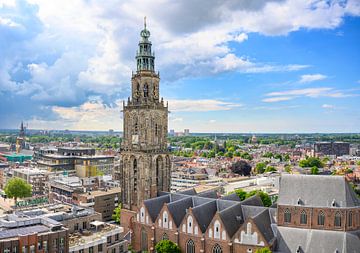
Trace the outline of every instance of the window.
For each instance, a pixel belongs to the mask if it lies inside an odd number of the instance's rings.
[[[168,228],[168,214],[165,210],[163,213],[163,228]]]
[[[190,239],[190,241],[189,239],[186,245],[186,253],[195,253],[195,245],[193,241],[193,240]]]
[[[74,230],[77,231],[79,230],[79,223],[76,223],[74,226]]]
[[[60,238],[60,247],[64,247],[64,238],[62,238],[64,237]]]
[[[217,219],[214,223],[214,238],[216,239],[220,239],[220,223]]]
[[[119,241],[119,234],[115,234],[115,241]]]
[[[10,253],[10,248],[5,248],[3,252],[6,253]]]
[[[192,216],[188,216],[187,221],[187,233],[191,233],[192,235],[193,231],[192,227],[193,223],[193,219]]]
[[[141,233],[141,250],[143,251],[147,251],[148,249],[148,240],[146,231],[143,227]]]
[[[144,91],[143,89],[144,93],[144,96],[145,98],[148,97],[148,91],[149,87],[148,89],[148,84],[145,84],[144,87]]]
[[[108,236],[107,239],[107,243],[111,243],[111,236]]]
[[[162,240],[169,240],[169,238],[167,234],[165,232],[162,237]]]
[[[27,253],[27,248],[28,247],[24,246],[22,248],[22,253]]]
[[[13,253],[18,253],[17,247],[15,245],[13,248]],[[44,252],[46,252],[45,250]]]
[[[35,245],[31,245],[30,248],[30,253],[35,253]]]
[[[47,241],[43,241],[43,248],[44,252],[48,252],[48,248]]]
[[[307,224],[307,215],[305,211],[306,210],[302,210],[301,212],[300,219],[300,224]]]
[[[284,222],[286,223],[290,223],[291,221],[291,213],[289,209],[285,209],[284,216]]]
[[[336,212],[334,221],[334,225],[337,227],[341,227],[341,213],[340,212]]]
[[[215,244],[214,248],[213,246],[213,251],[211,252],[216,253],[222,253],[222,248],[219,246],[221,245]]]
[[[94,248],[93,247],[89,247],[89,253],[94,253]]]
[[[348,226],[351,227],[352,227],[353,221],[353,215],[351,211],[348,213]]]
[[[318,213],[318,225],[319,225],[323,226],[325,222],[325,215],[323,211],[320,211],[319,215]]]
[[[56,248],[57,248],[58,243],[58,239],[57,238],[53,240],[53,247]]]
[[[100,244],[98,246],[98,252],[104,251],[103,250],[103,246],[104,245]]]

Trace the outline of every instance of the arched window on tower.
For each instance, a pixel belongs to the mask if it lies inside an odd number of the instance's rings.
[[[186,245],[186,253],[195,253],[195,245],[193,240],[191,239],[189,239]]]
[[[212,253],[222,253],[222,249],[219,244],[215,244],[215,247],[214,245]]]
[[[133,165],[134,181],[134,192],[137,192],[137,168],[138,170],[137,164],[137,160],[135,159],[134,158]]]
[[[139,97],[141,93],[140,92],[140,85],[141,84],[137,83],[135,94],[136,102],[140,101],[139,100]]]
[[[144,93],[144,97],[147,98],[148,97],[148,93],[149,89],[148,84],[145,84],[144,87],[143,91]]]
[[[284,222],[286,223],[290,223],[291,221],[291,213],[289,209],[287,209],[289,208],[285,209],[284,216]]]
[[[300,216],[300,224],[307,224],[307,215],[305,211],[306,210],[302,210]]]
[[[318,225],[319,225],[323,226],[325,223],[325,215],[323,211],[320,211],[319,215],[318,213]]]
[[[334,225],[337,227],[341,227],[341,214],[339,211],[335,213]]]

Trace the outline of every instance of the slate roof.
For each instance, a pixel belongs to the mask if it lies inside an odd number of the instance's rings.
[[[260,195],[255,195],[251,197],[246,199],[241,202],[243,205],[256,206],[263,206],[263,203],[260,197],[258,196]]]
[[[197,221],[201,231],[204,233],[212,220],[217,210],[217,202],[218,201],[214,200],[196,207],[192,209],[194,215]]]
[[[145,200],[144,203],[152,220],[152,222],[155,222],[156,219],[163,206],[164,203],[169,203],[170,201],[170,195],[164,195],[162,196],[150,199]]]
[[[217,193],[215,192],[217,191],[210,190],[208,191],[202,192],[198,194],[198,196],[203,197],[217,199],[218,197]]]
[[[340,176],[307,175],[289,175],[283,174],[280,179],[280,188],[278,202],[279,205],[297,205],[299,198],[303,206],[320,207],[331,207],[334,200],[335,200],[335,206],[340,207],[351,207],[360,206],[360,201],[350,186],[346,181],[344,177]]]
[[[241,200],[237,194],[236,193],[232,193],[232,194],[221,197],[221,199],[226,200],[236,201],[240,202]]]
[[[235,203],[235,204],[219,212],[220,217],[230,238],[234,235],[244,221],[242,211],[241,204],[239,203]]]
[[[360,241],[358,237],[354,234],[350,232],[337,231],[321,230],[310,229],[292,228],[288,227],[278,226],[277,239],[277,249],[274,251],[280,253],[296,252],[296,251],[300,245],[300,252],[313,253],[335,253],[337,249],[339,253],[356,253],[360,252]]]
[[[171,214],[177,228],[181,223],[181,222],[186,214],[187,210],[191,207],[193,207],[193,204],[192,197],[188,196],[188,197],[169,203],[168,206],[169,211]]]
[[[253,220],[257,227],[264,237],[267,242],[269,242],[274,239],[274,234],[272,230],[271,225],[272,224],[270,214],[268,209],[265,209],[254,217],[253,216]]]

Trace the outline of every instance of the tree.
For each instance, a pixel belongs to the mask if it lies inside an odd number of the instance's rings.
[[[4,190],[6,195],[11,198],[14,198],[15,202],[16,202],[18,198],[32,197],[32,186],[24,181],[23,179],[16,177],[13,178],[11,178],[7,183]]]
[[[284,168],[287,173],[291,173],[292,171],[291,165],[288,164],[284,166],[286,167]]]
[[[260,162],[256,164],[255,169],[256,173],[260,174],[264,173],[266,166],[266,164],[262,162]]]
[[[265,248],[258,249],[254,252],[256,253],[272,253],[272,251],[267,247],[263,247]]]
[[[277,171],[275,167],[273,166],[268,166],[265,170],[265,172],[276,172]]]
[[[237,194],[241,201],[245,200],[247,196],[247,193],[242,189],[237,189],[233,192]]]
[[[179,253],[181,252],[179,246],[173,242],[169,240],[161,240],[160,242],[156,244],[155,249],[157,253]]]
[[[247,152],[245,152],[241,154],[240,157],[247,160],[251,160],[254,158]]]
[[[315,175],[319,174],[319,170],[318,167],[314,166],[311,168],[311,174]]]
[[[117,223],[120,223],[121,213],[121,203],[119,203],[117,207],[114,210],[112,215],[112,219]]]
[[[316,166],[317,168],[321,168],[323,167],[323,163],[322,162],[319,158],[313,157],[309,157],[305,159],[300,161],[299,164],[299,166],[303,168],[308,167],[312,167]]]
[[[236,162],[232,164],[230,168],[232,172],[237,174],[245,176],[249,176],[251,171],[251,167],[246,161],[242,160],[238,161],[236,161]]]
[[[262,201],[264,206],[268,207],[272,205],[272,202],[270,196],[266,193],[260,190],[255,190],[248,192],[246,198],[248,198],[255,195],[259,195],[259,197],[260,197]]]

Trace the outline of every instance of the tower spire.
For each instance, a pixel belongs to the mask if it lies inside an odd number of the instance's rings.
[[[137,69],[137,71],[149,71],[154,72],[155,70],[155,61],[154,63],[155,58],[154,54],[152,51],[151,47],[152,45],[150,40],[149,39],[150,35],[150,31],[148,29],[147,31],[146,19],[146,15],[144,18],[144,27],[142,31],[140,33],[140,37],[141,37],[138,45],[139,47],[136,57]]]
[[[144,28],[146,31],[146,16],[144,16]]]

